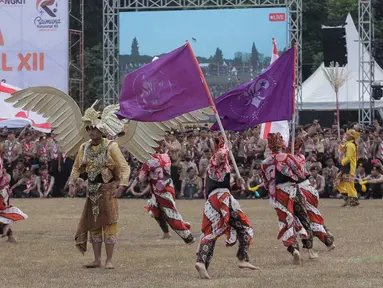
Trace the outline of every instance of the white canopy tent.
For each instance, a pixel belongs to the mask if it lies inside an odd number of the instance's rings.
[[[0,129],[5,127],[10,128],[22,128],[30,124],[32,128],[38,131],[46,133],[51,133],[51,125],[46,120],[43,116],[31,111],[25,111],[20,108],[12,107],[14,106],[10,103],[5,102],[5,99],[9,98],[12,93],[21,89],[5,83],[0,83]]]
[[[358,44],[359,35],[351,15],[349,14],[346,21],[346,39],[348,54],[348,63],[344,69],[348,72],[349,78],[339,92],[339,110],[359,110],[359,85],[358,81],[359,77],[359,42]],[[303,84],[302,90],[303,106],[303,110],[336,110],[336,101],[335,92],[326,78],[323,69],[325,64],[323,63]],[[375,79],[378,80],[383,81],[383,69],[375,62]],[[383,101],[375,101],[375,108],[383,108]],[[364,101],[365,108],[370,106],[370,101],[366,95]],[[365,60],[369,57],[366,51]]]

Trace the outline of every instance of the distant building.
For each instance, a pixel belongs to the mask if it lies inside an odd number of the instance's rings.
[[[242,53],[242,59],[243,63],[246,63],[250,61],[251,59],[251,53],[244,52],[246,53]]]
[[[201,63],[198,65],[202,68],[208,68],[209,67],[209,63]]]
[[[242,52],[237,52],[234,54],[234,58],[241,58],[242,60],[243,54]]]

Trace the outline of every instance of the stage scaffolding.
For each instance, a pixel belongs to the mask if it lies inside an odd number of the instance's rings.
[[[167,10],[195,10],[209,8],[221,9],[230,8],[272,8],[279,7],[288,9],[288,29],[290,46],[298,43],[297,66],[297,81],[296,108],[298,111],[302,109],[302,0],[215,0],[211,1],[205,0],[104,0],[103,3],[103,99],[105,105],[117,103],[120,89],[119,57],[118,20],[118,13],[126,11],[144,11]]]
[[[370,0],[359,0],[359,9],[358,22],[360,39],[359,44],[359,114],[358,112],[359,123],[368,124],[372,124],[374,109],[374,100],[372,97],[372,85],[374,82],[374,71],[375,73],[374,60],[372,54],[372,41],[374,37],[373,32],[373,25],[372,6]],[[366,104],[365,98],[370,99]]]
[[[84,0],[69,0],[69,68],[69,85],[68,92],[75,100],[78,104],[82,111],[84,111]]]

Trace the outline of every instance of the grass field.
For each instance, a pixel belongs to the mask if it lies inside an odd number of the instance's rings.
[[[173,238],[169,240],[158,240],[161,234],[156,222],[144,211],[145,200],[120,200],[120,241],[115,253],[114,263],[116,270],[96,269],[85,269],[81,267],[92,260],[92,250],[83,257],[74,246],[74,235],[83,204],[83,199],[25,199],[12,201],[13,205],[18,207],[28,214],[29,219],[15,224],[13,228],[18,244],[11,244],[0,238],[0,286],[9,288],[60,287],[84,288],[89,287],[166,287],[170,288],[195,287],[260,287],[264,288],[293,287],[352,287],[383,287],[383,201],[364,200],[359,208],[340,208],[341,200],[322,200],[320,207],[330,229],[335,236],[337,248],[331,252],[327,252],[325,246],[316,239],[314,245],[321,259],[315,261],[309,261],[306,253],[302,254],[304,261],[302,266],[293,266],[291,257],[277,238],[278,226],[275,213],[266,200],[252,201],[241,201],[242,208],[255,226],[256,236],[251,252],[252,262],[261,267],[261,271],[242,271],[236,267],[236,248],[226,248],[222,239],[218,242],[213,262],[209,271],[213,279],[209,281],[199,280],[194,269],[195,254],[197,243],[187,247],[173,232]],[[186,221],[191,223],[194,234],[198,238],[203,204],[202,200],[178,201],[178,208]]]

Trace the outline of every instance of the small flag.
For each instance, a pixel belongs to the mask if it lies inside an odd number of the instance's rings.
[[[295,48],[292,48],[287,51],[276,61],[263,72],[262,74],[252,81],[239,86],[220,97],[216,101],[216,107],[221,118],[225,130],[242,131],[262,123],[274,121],[291,120],[293,113],[293,100],[294,64]],[[217,122],[211,129],[218,130]]]
[[[289,138],[290,137],[288,121],[280,121],[276,122],[271,122],[263,123],[261,126],[261,131],[260,138],[263,139],[267,139],[269,133],[280,133],[285,141],[286,147],[288,146]],[[279,52],[277,48],[277,46],[275,38],[272,38],[273,48],[272,54],[271,61],[270,65],[274,63],[279,57]]]
[[[136,70],[125,77],[119,99],[120,109],[117,115],[122,118],[146,122],[157,122],[166,121],[186,113],[201,109],[206,107],[211,106],[209,97],[205,88],[198,64],[193,52],[189,43]]]
[[[289,126],[288,121],[275,121],[277,122],[273,122],[263,123],[261,127],[260,138],[263,139],[267,139],[270,132],[271,133],[280,133],[284,140],[286,147],[288,147],[290,135],[289,130]]]

